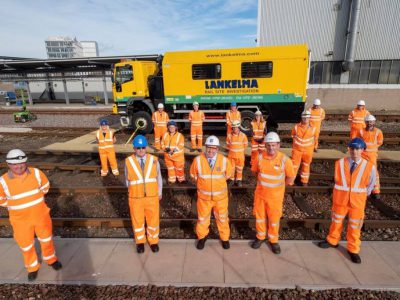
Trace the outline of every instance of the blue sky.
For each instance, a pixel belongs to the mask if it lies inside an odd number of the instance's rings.
[[[67,36],[81,40],[94,40],[99,43],[100,56],[138,54],[156,54],[171,50],[230,48],[249,46],[256,46],[255,42],[257,30],[257,0],[97,0],[33,0],[0,0],[2,15],[0,22],[0,56],[9,56],[46,58],[44,40],[50,36]]]

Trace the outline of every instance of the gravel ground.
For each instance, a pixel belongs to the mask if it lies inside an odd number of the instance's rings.
[[[392,291],[377,291],[353,289],[307,290],[302,288],[275,290],[259,288],[243,288],[201,287],[188,287],[156,286],[152,285],[142,286],[126,286],[122,285],[104,286],[78,285],[55,285],[41,284],[35,285],[19,284],[5,284],[0,286],[0,297],[3,299],[27,299],[31,300],[40,299],[66,299],[70,300],[77,299],[81,300],[92,299],[268,299],[275,300],[282,299],[286,300],[297,299],[385,299],[390,300],[400,298],[400,294]]]
[[[386,195],[381,195],[381,201],[397,211],[400,212],[400,195],[392,194],[388,194]]]

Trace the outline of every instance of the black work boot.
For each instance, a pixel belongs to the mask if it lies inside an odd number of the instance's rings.
[[[55,261],[54,263],[50,265],[53,269],[57,271],[61,269],[62,268],[62,264],[58,261]]]
[[[159,247],[158,244],[154,244],[150,245],[150,247],[153,253],[155,253],[159,251]]]
[[[28,273],[28,281],[32,281],[36,280],[38,273],[38,269],[37,271],[31,272]]]
[[[251,247],[254,249],[259,249],[264,241],[265,240],[261,240],[257,238],[251,243]]]
[[[203,238],[198,240],[198,242],[196,246],[198,250],[203,250],[207,239],[207,237],[205,237]]]
[[[242,187],[242,182],[243,181],[239,180],[237,182],[236,180],[236,184],[238,187]]]
[[[223,249],[227,250],[228,249],[230,248],[230,244],[229,240],[227,241],[222,241],[222,245]]]
[[[362,263],[361,262],[361,259],[359,255],[360,254],[350,252],[349,250],[348,253],[352,262],[358,264]]]
[[[281,253],[281,249],[279,244],[277,243],[270,243],[271,249],[274,254],[279,254]]]
[[[136,247],[137,253],[144,253],[145,249],[144,247],[144,243],[140,243],[142,244],[137,244]]]
[[[330,248],[337,248],[338,246],[339,245],[334,245],[330,244],[327,240],[323,240],[325,241],[322,241],[318,243],[318,247],[325,249]]]
[[[202,153],[202,149],[200,148],[198,149],[197,149],[199,153]]]

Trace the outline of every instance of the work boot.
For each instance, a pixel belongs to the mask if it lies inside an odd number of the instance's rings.
[[[142,244],[137,244],[136,247],[137,253],[144,253],[145,250],[144,243],[140,243]]]
[[[279,244],[277,243],[270,243],[271,249],[274,254],[279,254],[281,253],[281,249]]]
[[[330,248],[336,248],[339,246],[337,245],[330,244],[327,240],[323,240],[325,241],[322,241],[318,243],[318,247],[325,249]]]
[[[62,268],[62,264],[58,261],[54,262],[54,263],[50,265],[53,269],[57,271],[61,269]]]
[[[38,273],[38,269],[37,271],[31,272],[28,273],[28,281],[32,281],[36,280]]]
[[[222,245],[223,249],[227,250],[228,249],[230,248],[230,244],[229,240],[227,241],[222,241]]]
[[[198,150],[199,153],[202,153],[202,149],[200,147]]]
[[[203,250],[207,239],[207,237],[205,237],[203,238],[198,240],[198,242],[196,248],[199,250]]]
[[[352,262],[358,264],[362,263],[361,262],[361,259],[359,255],[360,254],[353,253],[352,254],[349,250],[348,253]]]
[[[251,247],[254,249],[259,249],[264,241],[265,240],[261,240],[257,238],[251,243]]]
[[[230,187],[234,185],[234,180],[228,180],[228,184],[227,182],[228,186],[230,186]]]
[[[240,180],[239,179],[236,183],[236,184],[238,187],[242,187],[242,181]]]
[[[150,245],[150,247],[153,253],[155,253],[159,251],[159,247],[158,244],[154,244]]]
[[[192,153],[196,151],[195,149],[190,149],[191,154]]]
[[[308,186],[308,183],[305,183],[301,182],[300,185],[301,186],[305,187]]]
[[[372,195],[372,199],[375,200],[380,200],[381,198],[379,193],[375,193],[373,194]]]

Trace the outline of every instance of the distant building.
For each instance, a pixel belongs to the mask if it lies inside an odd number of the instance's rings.
[[[47,56],[50,59],[72,58],[85,57],[97,57],[99,54],[97,42],[93,41],[84,41],[80,42],[75,38],[73,39],[69,37],[59,36],[53,36],[55,37],[50,37],[45,41]]]

